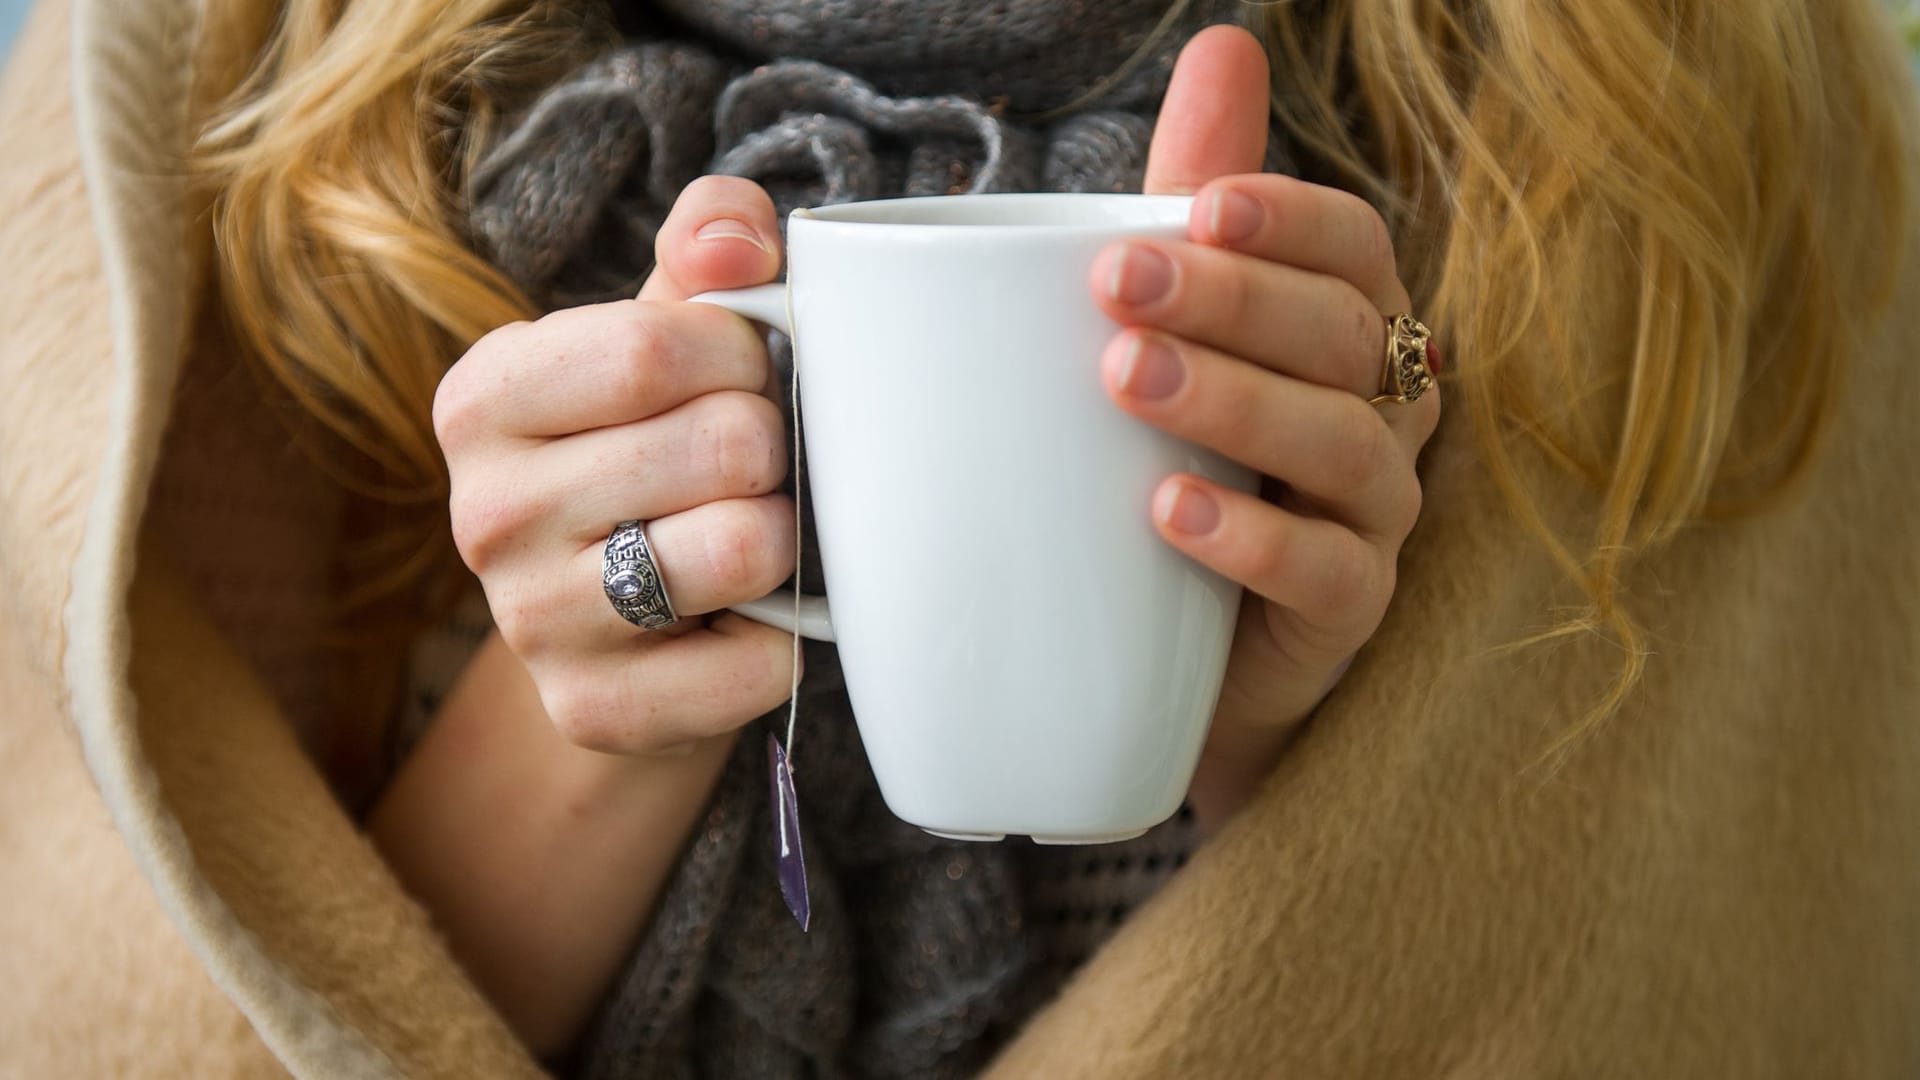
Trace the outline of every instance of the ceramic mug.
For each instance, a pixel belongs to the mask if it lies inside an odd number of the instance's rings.
[[[837,645],[858,729],[886,803],[901,819],[943,836],[987,840],[1023,833],[1042,843],[1097,843],[1134,837],[1173,814],[1187,790],[1218,697],[1241,590],[1165,544],[1149,518],[1150,493],[1170,473],[1186,471],[1253,491],[1253,473],[1124,414],[1103,391],[1098,359],[1118,329],[1090,296],[1089,271],[1098,251],[1122,237],[1182,238],[1191,205],[1187,197],[1091,194],[997,194],[885,200],[795,211],[788,220],[787,283],[694,296],[787,331],[794,342],[810,494],[829,602],[804,597],[798,626],[791,592],[735,608],[758,620]]]

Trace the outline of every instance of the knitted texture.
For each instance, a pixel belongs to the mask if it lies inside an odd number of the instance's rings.
[[[633,295],[651,268],[654,236],[682,186],[706,172],[743,176],[767,187],[779,210],[885,196],[1022,190],[1138,191],[1157,107],[1179,46],[1199,27],[1232,17],[1231,0],[1028,0],[959,5],[940,0],[660,0],[653,12],[676,28],[591,59],[535,100],[482,158],[470,180],[471,224],[480,248],[540,302],[556,307]],[[784,706],[743,735],[662,897],[656,916],[574,1058],[579,1074],[592,1077],[941,1077],[969,1075],[1185,858],[1195,839],[1188,811],[1133,842],[1083,848],[950,842],[898,821],[884,805],[865,757],[832,645],[808,643],[793,761],[812,887],[812,932],[801,933],[776,887],[763,728],[784,725]],[[443,691],[454,649],[439,643],[417,682],[423,704]],[[808,586],[822,582],[810,515],[803,523]],[[785,370],[790,355],[776,336],[774,361]]]
[[[695,40],[647,40],[595,58],[545,93],[478,163],[469,179],[472,230],[483,252],[537,300],[553,308],[632,296],[651,268],[654,237],[681,188],[702,174],[716,172],[750,178],[769,190],[782,217],[793,208],[888,196],[1031,190],[1137,191],[1143,177],[1153,115],[1179,45],[1200,26],[1230,19],[1233,0],[1115,0],[1105,3],[1022,0],[963,6],[927,0],[768,4],[701,1],[668,4],[700,29],[766,63],[741,71]],[[1029,121],[1024,106],[1053,107],[1077,102],[1085,105],[1055,120]],[[1291,171],[1281,138],[1270,139],[1269,170]],[[889,58],[890,68],[840,67],[870,55]],[[772,59],[768,42],[810,59]],[[970,48],[979,59],[972,67],[959,63]],[[860,18],[838,18],[839,9],[860,9]]]
[[[1164,17],[1173,17],[1174,45],[1203,23],[1226,20],[1234,5],[1213,0],[992,0],[963,4],[937,0],[658,0],[654,6],[705,38],[757,59],[781,58],[819,60],[855,72],[889,95],[967,94],[1015,114],[1036,114],[1076,102],[1098,85],[1112,84],[1093,106],[1105,109],[1149,109],[1156,106],[1178,49],[1149,46]]]

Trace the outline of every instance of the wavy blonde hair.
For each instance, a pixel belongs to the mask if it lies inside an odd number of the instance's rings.
[[[1414,240],[1413,288],[1462,359],[1450,389],[1472,417],[1485,465],[1512,509],[1579,589],[1582,608],[1524,644],[1594,632],[1613,640],[1623,660],[1605,695],[1548,752],[1563,752],[1622,704],[1642,675],[1648,648],[1627,604],[1625,581],[1633,560],[1693,523],[1759,511],[1805,474],[1834,415],[1849,353],[1889,296],[1900,255],[1912,158],[1909,77],[1890,21],[1874,0],[1559,0],[1332,0],[1312,26],[1285,4],[1269,20],[1279,118]],[[1538,476],[1520,467],[1527,447],[1594,493],[1585,532],[1565,535],[1550,525]],[[1350,87],[1365,121],[1358,132],[1343,122],[1341,87]]]
[[[1583,605],[1542,638],[1597,631],[1621,645],[1622,664],[1606,697],[1567,737],[1575,737],[1620,705],[1641,675],[1645,652],[1623,584],[1634,559],[1696,521],[1760,507],[1805,471],[1832,416],[1854,333],[1886,298],[1905,209],[1909,81],[1891,23],[1873,0],[1328,0],[1249,7],[1274,59],[1276,116],[1348,186],[1381,207],[1396,231],[1410,288],[1454,356],[1449,390],[1472,418],[1485,463],[1511,508],[1577,586]],[[468,246],[458,192],[495,116],[597,40],[590,21],[555,0],[285,0],[271,28],[242,0],[219,0],[212,17],[237,54],[259,57],[206,127],[199,161],[212,188],[224,304],[252,357],[349,452],[335,464],[370,500],[416,510],[382,536],[383,590],[411,584],[445,561],[445,469],[429,424],[433,389],[446,367],[486,330],[532,313],[526,299]],[[1551,526],[1539,472],[1522,461],[1537,453],[1591,490],[1591,521],[1574,535]]]

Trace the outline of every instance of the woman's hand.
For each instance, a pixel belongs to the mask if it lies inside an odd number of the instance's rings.
[[[502,639],[530,670],[551,721],[570,741],[588,748],[625,754],[671,752],[734,729],[787,699],[794,655],[789,634],[727,613],[704,624],[697,617],[767,594],[791,573],[794,525],[792,500],[776,492],[788,467],[782,416],[765,395],[771,369],[760,336],[748,322],[718,307],[677,302],[701,291],[763,283],[777,275],[779,234],[772,202],[756,184],[711,176],[688,186],[659,234],[657,268],[637,300],[567,310],[498,330],[477,343],[446,375],[435,402],[435,426],[452,476],[451,523],[462,558],[480,578]],[[603,544],[616,522],[641,518],[680,623],[644,634],[618,617],[600,590]]]
[[[1397,556],[1422,507],[1414,461],[1439,422],[1439,394],[1431,391],[1410,405],[1368,405],[1382,387],[1389,316],[1411,310],[1383,221],[1365,202],[1350,194],[1281,176],[1255,173],[1265,152],[1267,67],[1257,44],[1241,31],[1220,28],[1195,37],[1177,66],[1156,133],[1147,188],[1197,192],[1186,241],[1115,244],[1095,263],[1090,287],[1105,312],[1125,327],[1102,357],[1102,379],[1117,405],[1146,422],[1252,467],[1265,477],[1260,495],[1244,494],[1185,473],[1166,478],[1152,497],[1152,520],[1167,542],[1246,588],[1218,711],[1190,797],[1205,825],[1230,815],[1271,767],[1286,737],[1329,691],[1353,655],[1375,633],[1395,588]]]
[[[489,334],[447,373],[435,402],[434,424],[452,474],[452,525],[460,553],[483,582],[498,631],[476,654],[368,817],[368,830],[398,877],[427,909],[470,974],[536,1055],[559,1054],[586,1024],[649,917],[723,768],[737,728],[786,699],[794,670],[790,636],[737,616],[697,617],[767,593],[791,570],[793,505],[776,491],[787,469],[782,416],[763,395],[771,369],[758,333],[744,320],[716,307],[678,302],[698,292],[767,282],[780,267],[774,206],[755,184],[711,177],[686,188],[658,237],[655,270],[638,300],[574,309]],[[601,550],[614,524],[642,518],[681,622],[645,633],[623,621],[601,593]]]

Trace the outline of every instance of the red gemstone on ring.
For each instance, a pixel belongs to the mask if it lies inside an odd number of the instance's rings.
[[[1442,371],[1442,359],[1441,352],[1437,344],[1430,339],[1427,343],[1425,357],[1427,366],[1430,373],[1437,375]]]

